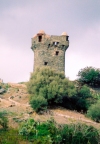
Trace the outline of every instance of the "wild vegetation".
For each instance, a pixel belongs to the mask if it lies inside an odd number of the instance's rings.
[[[70,97],[76,94],[76,89],[73,83],[66,78],[65,77],[64,73],[58,73],[55,71],[47,67],[44,68],[38,69],[32,74],[29,82],[28,83],[28,92],[29,92],[31,96],[30,101],[31,106],[33,107],[36,112],[40,111],[40,110],[44,109],[48,106],[56,105],[60,103],[62,103],[63,97],[67,95],[68,96]]]
[[[20,136],[18,130],[16,129],[10,128],[6,129],[8,130],[0,129],[0,144],[24,144],[25,142],[26,141],[22,139],[24,138]],[[28,144],[28,142],[26,143]]]
[[[0,114],[0,144],[15,144],[13,143],[19,144],[19,142],[23,141],[23,139],[19,134],[17,128],[16,130],[12,128],[9,127],[8,124],[7,112],[5,111],[1,111]]]
[[[82,85],[85,84],[86,84],[93,87],[100,87],[100,69],[95,68],[91,67],[86,67],[82,69],[78,72],[78,78],[79,76],[78,80]]]
[[[86,84],[91,88],[100,88],[100,69],[95,68],[91,67],[85,67],[85,68],[80,70],[78,73],[78,80],[81,86],[82,85]],[[93,105],[89,105],[89,107],[87,109],[87,116],[94,120],[94,121],[99,122],[100,122],[100,93],[95,93],[91,95],[93,96],[91,97],[95,98],[93,99],[91,104]]]
[[[48,121],[42,123],[34,121],[33,119],[29,119],[28,121],[23,123],[19,130],[19,134],[21,135],[26,139],[34,143],[35,144],[54,144],[98,144],[99,140],[99,133],[94,127],[85,125],[86,124],[78,123],[74,124],[74,123],[67,125],[69,124],[64,125],[60,125],[56,124],[54,120],[52,119]]]
[[[99,69],[97,69],[90,67],[85,68],[81,70],[78,74],[78,79],[75,81],[71,81],[65,77],[64,73],[58,73],[48,67],[43,68],[39,68],[32,74],[27,86],[28,93],[30,94],[30,100],[31,110],[29,113],[29,104],[23,104],[23,109],[21,113],[20,112],[20,117],[23,117],[24,113],[23,111],[25,106],[27,112],[26,113],[26,119],[19,118],[15,112],[13,119],[20,127],[14,129],[9,126],[9,119],[10,114],[5,111],[0,111],[0,144],[14,144],[12,143],[20,144],[24,144],[24,142],[31,144],[31,143],[38,144],[75,144],[96,144],[100,143],[100,131],[92,126],[81,123],[73,120],[73,122],[69,120],[69,123],[67,120],[67,124],[57,124],[54,119],[44,120],[45,121],[37,120],[33,120],[34,114],[31,118],[31,113],[39,112],[47,114],[46,112],[53,111],[50,109],[60,106],[70,110],[75,110],[81,112],[92,119],[96,122],[100,123],[100,93],[93,88],[99,88]],[[15,87],[10,89],[8,84],[1,84],[0,89],[3,88],[8,91],[7,95],[5,93],[1,95],[1,102],[6,95],[7,97],[4,102],[6,103],[10,94],[11,100],[9,103],[15,100],[19,101],[14,105],[8,104],[8,109],[14,108],[18,104],[20,108],[20,102],[23,96],[26,103],[27,102],[25,99],[26,93],[24,90],[25,86],[23,89]],[[18,112],[18,107],[14,109]],[[50,116],[54,117],[51,114]],[[0,103],[2,106],[2,102]]]
[[[65,77],[64,73],[58,73],[48,67],[44,67],[46,68],[38,69],[32,74],[29,82],[28,83],[28,91],[30,94],[30,103],[33,109],[37,112],[41,110],[43,110],[47,108],[55,105],[57,106],[57,105],[73,110],[81,111],[86,112],[91,105],[97,102],[98,98],[93,92],[91,92],[89,85],[86,85],[86,83],[83,85],[80,84],[80,80],[82,76],[81,75],[83,74],[81,70],[80,76],[78,80],[79,82],[76,83],[66,78]],[[94,69],[93,71],[93,76],[94,74]],[[92,69],[91,67],[90,71]]]
[[[91,94],[93,93],[91,92],[89,87],[85,85],[82,86],[76,90],[75,89],[76,93],[76,94],[70,97],[66,96],[63,98],[63,101],[61,105],[62,106],[69,109],[74,110],[86,112],[92,103],[93,105],[98,99],[94,96],[96,95]]]
[[[8,90],[9,86],[8,84],[0,83],[0,94],[3,94]]]
[[[87,116],[94,120],[94,121],[99,122],[100,122],[100,100],[98,100],[97,103],[94,104],[90,106],[87,112]]]
[[[7,114],[5,111],[1,111],[0,114],[0,124],[5,131],[8,127],[8,123]]]

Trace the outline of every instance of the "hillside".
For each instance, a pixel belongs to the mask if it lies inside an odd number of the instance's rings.
[[[23,84],[10,84],[10,87],[7,92],[1,95],[0,93],[0,111],[6,111],[8,112],[9,126],[14,127],[18,127],[20,122],[25,120],[29,118],[34,118],[35,120],[42,121],[46,121],[47,119],[54,118],[55,121],[60,124],[64,124],[74,122],[82,122],[86,123],[90,125],[92,125],[98,128],[100,125],[100,124],[97,123],[87,118],[82,114],[75,111],[66,110],[66,109],[59,107],[60,108],[51,109],[46,112],[42,114],[36,114],[30,106],[29,103],[29,94],[27,93],[27,89],[25,85]]]

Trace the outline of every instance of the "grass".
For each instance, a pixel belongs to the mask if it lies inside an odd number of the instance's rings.
[[[18,130],[10,128],[9,129],[5,131],[2,129],[0,129],[0,144],[23,144],[27,143],[28,144],[28,142],[24,140],[23,140],[22,136],[19,135]]]

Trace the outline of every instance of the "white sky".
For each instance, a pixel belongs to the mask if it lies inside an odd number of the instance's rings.
[[[0,77],[6,82],[15,82],[28,81],[30,73],[33,69],[33,53],[31,49],[30,50],[31,44],[31,38],[41,29],[45,31],[45,33],[52,35],[61,35],[62,32],[65,31],[69,34],[69,47],[66,52],[66,60],[65,65],[66,72],[65,70],[66,77],[68,77],[72,80],[77,78],[76,76],[81,68],[88,66],[92,66],[100,69],[100,0],[0,0]]]

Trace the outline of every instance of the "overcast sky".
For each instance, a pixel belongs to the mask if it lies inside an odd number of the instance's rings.
[[[66,52],[65,69],[66,78],[67,77],[72,80],[76,79],[79,70],[87,66],[92,66],[100,69],[100,0],[0,0],[0,77],[6,82],[15,82],[28,81],[30,73],[33,69],[33,52],[30,47],[31,47],[31,38],[40,30],[44,30],[46,34],[55,35],[61,35],[61,33],[65,31],[69,36],[69,47]]]

